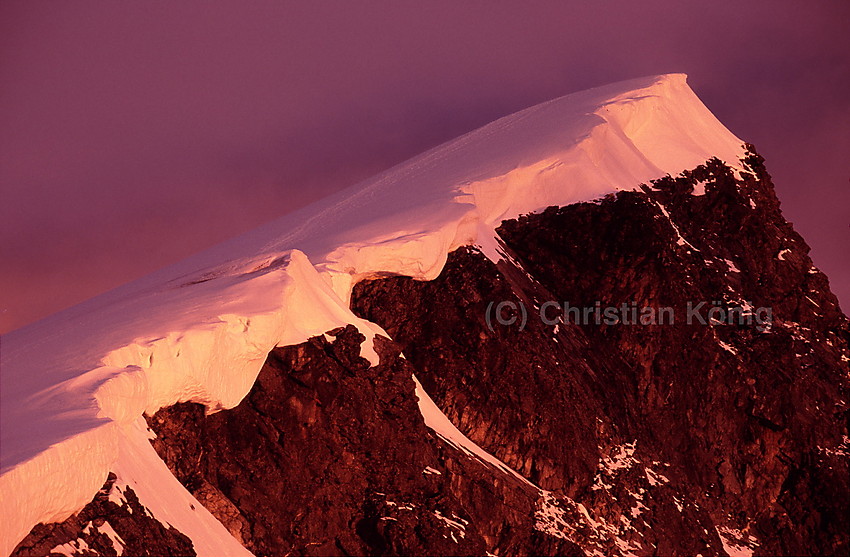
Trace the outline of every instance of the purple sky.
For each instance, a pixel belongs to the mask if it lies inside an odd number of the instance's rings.
[[[0,332],[6,332],[139,276],[294,209],[505,114],[569,92],[637,76],[669,72],[687,72],[694,90],[735,134],[754,143],[766,158],[787,217],[811,244],[814,262],[826,272],[846,311],[850,303],[850,5],[846,0],[670,2],[435,3],[131,2],[43,2],[4,0],[0,7]]]

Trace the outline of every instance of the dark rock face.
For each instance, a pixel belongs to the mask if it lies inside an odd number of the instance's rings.
[[[753,172],[738,180],[716,159],[680,178],[659,180],[639,193],[622,193],[596,204],[582,204],[507,223],[499,231],[529,271],[560,298],[584,307],[601,298],[613,305],[632,300],[640,306],[671,306],[682,316],[687,301],[719,302],[721,309],[747,306],[773,309],[770,329],[744,324],[649,326],[588,326],[583,329],[599,348],[617,352],[636,372],[637,405],[631,410],[645,431],[634,435],[662,461],[669,462],[697,504],[708,510],[717,524],[727,515],[736,528],[753,533],[765,554],[840,554],[848,552],[848,459],[834,453],[847,441],[848,327],[824,275],[813,267],[804,241],[783,218],[762,159],[752,151],[746,160]],[[693,196],[692,185],[705,181],[705,195]],[[837,499],[827,493],[845,493]]]
[[[400,346],[436,402],[466,435],[538,484],[586,505],[591,514],[629,520],[639,536],[625,539],[639,553],[688,554],[721,552],[716,528],[728,549],[757,544],[756,554],[845,554],[848,550],[848,468],[847,447],[848,327],[824,276],[812,266],[805,243],[784,220],[761,158],[752,151],[746,161],[751,171],[738,179],[717,159],[677,178],[665,178],[641,189],[504,222],[498,231],[512,260],[494,266],[471,248],[455,251],[440,278],[428,283],[398,277],[359,284],[351,302],[356,313],[383,326]],[[632,307],[673,308],[673,324],[607,324],[571,313],[550,327],[541,321],[538,309],[551,299],[546,317],[558,316],[567,301],[574,308]],[[529,319],[524,329],[488,326],[484,318],[492,303],[505,300],[524,305]],[[650,509],[637,515],[610,506],[636,502],[641,486],[628,476],[634,468],[655,479],[641,503]],[[716,304],[722,323],[687,322],[688,301],[704,317]],[[612,446],[628,462],[607,477]],[[771,307],[770,324],[746,314]]]
[[[203,406],[189,403],[163,409],[147,420],[157,435],[153,445],[178,478],[249,549],[259,555],[483,555],[488,548],[497,547],[514,554],[579,552],[566,540],[537,539],[532,528],[537,490],[459,451],[425,426],[415,398],[412,369],[391,341],[375,339],[382,363],[374,368],[358,354],[364,337],[353,326],[329,332],[333,342],[319,336],[301,345],[278,348],[271,353],[250,394],[236,408],[206,416]]]
[[[152,443],[178,478],[193,493],[214,493],[215,503],[208,506],[249,549],[259,555],[306,554],[310,555],[383,553],[391,548],[396,553],[413,553],[417,539],[434,544],[434,552],[451,553],[443,534],[447,528],[433,515],[421,526],[407,507],[418,508],[434,497],[434,510],[441,509],[444,516],[468,519],[450,498],[440,502],[441,480],[423,472],[429,465],[436,468],[438,461],[416,407],[411,374],[402,372],[402,360],[371,368],[358,354],[363,336],[353,328],[330,332],[337,337],[333,343],[320,336],[304,344],[273,351],[249,395],[238,407],[206,417],[203,406],[188,403],[159,411],[148,423],[158,436]],[[482,551],[483,544],[473,531],[458,541],[471,553]]]
[[[109,556],[149,556],[153,557],[176,556],[187,557],[196,555],[190,539],[172,527],[164,525],[152,517],[149,512],[139,501],[134,491],[128,486],[121,488],[115,485],[115,474],[110,474],[105,484],[91,502],[79,512],[61,523],[38,524],[16,548],[12,557],[40,557],[48,555]]]

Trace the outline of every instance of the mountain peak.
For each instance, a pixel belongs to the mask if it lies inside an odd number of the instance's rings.
[[[339,326],[353,324],[364,333],[363,355],[375,361],[372,338],[383,329],[354,315],[349,308],[350,291],[359,280],[392,274],[432,280],[441,272],[449,252],[463,245],[480,244],[495,259],[494,229],[501,221],[550,206],[576,203],[694,167],[715,156],[734,166],[743,153],[741,141],[728,131],[695,96],[684,74],[669,74],[626,81],[560,97],[507,116],[438,147],[315,204],[167,268],[5,336],[2,354],[2,501],[21,510],[0,526],[3,554],[37,522],[61,519],[83,506],[100,487],[111,468],[161,469],[161,462],[149,446],[140,416],[177,402],[196,401],[214,409],[234,407],[248,393],[271,348],[292,345]],[[158,509],[184,532],[198,531],[198,516],[170,515],[168,500]],[[223,528],[212,527],[211,541],[227,535]],[[41,487],[48,481],[62,487],[48,492]]]

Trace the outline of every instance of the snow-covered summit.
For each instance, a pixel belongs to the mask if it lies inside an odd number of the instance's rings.
[[[347,307],[352,285],[365,278],[397,273],[429,280],[439,275],[448,252],[462,245],[479,243],[493,256],[493,230],[502,220],[549,206],[571,204],[696,166],[714,155],[734,166],[743,152],[741,144],[704,106],[687,85],[685,75],[673,74],[632,80],[562,97],[508,116],[436,148],[324,200],[158,272],[2,337],[0,360],[0,498],[11,511],[0,526],[0,553],[8,553],[36,522],[63,519],[89,501],[111,469],[132,486],[147,507],[193,539],[199,553],[237,553],[243,550],[207,512],[184,512],[191,497],[172,477],[149,445],[141,415],[180,401],[195,400],[216,409],[233,407],[247,394],[269,351],[275,346],[294,344],[342,324],[353,323],[367,334],[363,355],[375,361],[370,337],[381,329],[354,316]],[[163,496],[166,488],[180,496]]]

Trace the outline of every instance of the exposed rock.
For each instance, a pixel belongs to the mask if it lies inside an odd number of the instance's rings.
[[[840,554],[848,551],[848,513],[847,434],[848,327],[824,276],[813,268],[805,243],[784,220],[761,158],[752,151],[746,160],[752,171],[738,178],[716,159],[681,177],[663,179],[641,189],[504,222],[498,231],[511,258],[495,267],[473,248],[453,252],[441,277],[429,283],[398,277],[360,283],[351,300],[356,313],[383,326],[401,347],[434,400],[465,434],[540,485],[584,504],[593,516],[606,516],[615,525],[625,517],[639,534],[626,540],[637,553],[688,554],[720,552],[722,545],[757,546],[756,554]],[[673,307],[675,323],[659,325],[598,324],[570,315],[552,327],[541,322],[538,308],[548,300],[576,307]],[[772,308],[771,323],[687,324],[687,304],[705,302],[703,317],[716,301],[721,308]],[[613,478],[594,474],[600,452],[619,451],[631,446],[638,475],[663,473],[666,480],[645,488],[618,471]],[[528,319],[523,330],[485,322],[488,309],[502,300],[524,305]],[[623,501],[636,504],[642,487],[653,502],[642,501],[652,519],[631,517]],[[698,183],[705,194],[694,195]]]
[[[353,326],[329,332],[333,343],[322,336],[300,345],[274,349],[249,395],[238,407],[206,416],[203,406],[188,403],[161,410],[147,421],[158,437],[152,443],[178,478],[194,494],[214,493],[207,506],[249,549],[260,555],[300,554],[305,555],[482,555],[488,547],[502,547],[518,554],[536,553],[539,546],[561,553],[578,551],[566,540],[531,541],[536,490],[464,454],[442,440],[425,426],[417,405],[411,368],[392,342],[378,337],[376,344],[382,363],[374,367],[358,355],[363,336]]]
[[[12,553],[13,557],[35,557],[69,555],[85,557],[98,556],[146,556],[157,557],[174,556],[187,557],[196,555],[190,539],[172,527],[164,525],[155,519],[139,501],[134,491],[128,486],[120,487],[115,483],[116,477],[110,472],[108,479],[93,500],[79,512],[60,523],[38,524],[25,539],[21,541]]]

